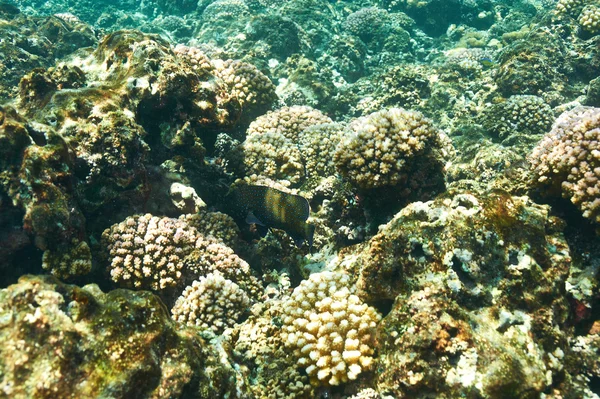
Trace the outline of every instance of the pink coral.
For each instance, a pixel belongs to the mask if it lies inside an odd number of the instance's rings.
[[[578,107],[570,111],[564,112],[557,120],[552,129],[533,150],[529,157],[534,176],[534,185],[547,189],[548,194],[560,193],[567,198],[583,212],[583,216],[600,223],[600,108],[588,107]]]

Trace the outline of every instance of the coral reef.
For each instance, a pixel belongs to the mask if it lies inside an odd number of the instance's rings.
[[[83,0],[15,0],[0,4],[0,339],[0,396],[20,398],[92,397],[137,398],[486,398],[598,398],[600,375],[598,356],[600,325],[599,156],[600,52],[598,0],[283,0],[153,0],[116,2]]]
[[[224,278],[220,272],[216,271],[206,275],[195,281],[190,286],[186,287],[182,294],[177,300],[171,311],[174,320],[188,325],[210,330],[218,334],[222,333],[225,328],[232,327],[249,305],[250,301],[245,292],[236,284]]]
[[[197,229],[202,235],[212,237],[222,242],[229,247],[234,248],[239,245],[240,231],[238,227],[230,215],[219,212],[210,212],[202,210],[202,211],[192,214],[185,214],[180,216],[179,218],[185,221],[188,225]]]
[[[563,290],[571,262],[569,248],[561,231],[561,221],[549,215],[549,207],[535,204],[526,197],[513,197],[500,192],[475,195],[458,193],[424,203],[414,203],[406,207],[365,244],[342,252],[336,266],[357,277],[357,295],[365,300],[393,304],[391,312],[384,317],[378,328],[378,365],[377,390],[398,396],[409,395],[416,397],[458,397],[469,392],[480,392],[483,397],[520,397],[526,392],[543,392],[551,383],[547,375],[560,376],[564,371],[560,363],[568,349],[567,344],[569,304]]]
[[[381,317],[375,309],[362,302],[356,295],[347,275],[331,272],[314,273],[296,288],[289,299],[283,303],[284,312],[282,338],[287,346],[293,349],[299,366],[305,368],[311,382],[316,385],[338,385],[349,380],[355,380],[361,372],[370,368],[373,361],[373,332]]]
[[[0,291],[0,336],[4,344],[0,349],[1,391],[4,396],[18,398],[93,397],[110,396],[122,398],[131,397],[146,397],[150,398],[181,397],[215,398],[234,394],[235,388],[227,382],[236,375],[231,366],[221,363],[219,350],[208,345],[203,339],[172,322],[164,306],[158,298],[150,293],[119,290],[104,293],[95,285],[88,285],[82,288],[61,283],[50,277],[24,276],[18,283]]]
[[[596,35],[600,30],[600,4],[595,0],[588,2],[581,0],[559,0],[555,8],[555,14],[560,18],[570,17],[576,19],[583,31],[592,35]]]
[[[572,72],[572,59],[567,55],[568,51],[563,41],[550,28],[540,27],[528,33],[524,38],[517,40],[501,53],[499,60],[499,66],[495,81],[501,93],[507,96],[517,94],[528,94],[549,96],[552,91],[560,92],[565,90],[564,82]]]
[[[248,384],[253,395],[258,398],[293,399],[309,399],[315,397],[315,391],[306,374],[299,369],[294,358],[288,355],[288,352],[281,337],[281,327],[274,322],[282,317],[282,306],[281,297],[284,289],[289,287],[289,279],[286,284],[276,283],[271,284],[272,298],[262,303],[258,303],[253,306],[249,318],[241,324],[235,325],[232,335],[232,344],[235,348],[234,357],[238,362],[253,371],[254,377],[248,380]]]
[[[22,225],[25,232],[32,237],[37,247],[45,251],[53,251],[54,256],[49,255],[58,263],[62,253],[74,250],[71,246],[73,240],[80,241],[84,236],[84,218],[71,195],[69,184],[73,162],[64,139],[51,128],[29,123],[12,108],[2,106],[0,113],[0,185],[13,204],[23,211]]]
[[[540,97],[529,95],[516,95],[510,97],[504,102],[493,105],[481,113],[481,123],[485,130],[495,139],[501,141],[518,134],[529,135],[539,135],[547,133],[552,125],[554,119],[552,109]]]
[[[334,156],[334,162],[338,171],[347,179],[360,188],[367,189],[388,186],[395,186],[401,183],[406,183],[409,187],[413,186],[414,174],[418,169],[428,167],[433,170],[439,167],[442,156],[442,143],[439,132],[431,122],[420,113],[398,108],[394,108],[374,113],[354,121],[349,125],[350,129],[339,146]]]
[[[76,16],[65,14],[53,16],[35,17],[26,15],[17,8],[7,3],[2,3],[0,14],[3,23],[0,29],[0,34],[5,40],[0,43],[0,101],[3,102],[16,95],[16,91],[19,81],[26,73],[35,68],[46,68],[52,66],[60,58],[70,54],[83,47],[91,46],[97,44],[97,34],[93,28],[83,23]]]
[[[549,196],[560,194],[568,199],[582,211],[583,216],[596,222],[600,222],[600,109],[591,107],[578,107],[572,110],[564,112],[556,121],[552,129],[531,152],[529,159],[534,174],[533,185],[538,187]]]

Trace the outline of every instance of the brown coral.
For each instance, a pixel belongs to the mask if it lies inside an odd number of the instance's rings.
[[[431,158],[433,163],[439,163],[438,159],[441,145],[440,131],[420,113],[399,108],[392,108],[377,112],[356,120],[350,124],[350,128],[345,137],[338,147],[334,157],[334,161],[339,172],[347,179],[359,187],[366,189],[388,186],[394,186],[407,179],[412,164],[420,158]]]

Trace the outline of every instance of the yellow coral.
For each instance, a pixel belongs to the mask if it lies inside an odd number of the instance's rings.
[[[374,330],[381,317],[375,309],[362,302],[355,294],[355,287],[351,286],[348,275],[336,272],[320,272],[312,275],[298,286],[283,306],[284,311],[282,337],[286,346],[293,348],[299,366],[304,367],[313,385],[338,385],[349,380],[355,380],[362,371],[370,368],[373,362],[373,351],[372,343]]]
[[[592,34],[600,33],[600,7],[596,5],[587,5],[582,11],[579,17],[578,21],[582,28],[584,30]]]

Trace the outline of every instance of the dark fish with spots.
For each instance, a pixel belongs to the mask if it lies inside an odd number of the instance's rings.
[[[247,185],[242,185],[232,189],[229,194],[236,208],[245,215],[245,219],[247,223],[286,231],[292,238],[297,246],[301,246],[305,239],[311,247],[312,245],[315,226],[306,222],[310,214],[310,207],[308,201],[302,196],[287,193],[267,186]]]

